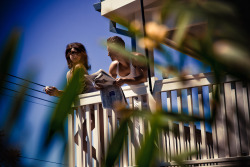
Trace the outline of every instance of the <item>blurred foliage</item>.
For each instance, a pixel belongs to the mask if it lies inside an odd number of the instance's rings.
[[[7,137],[4,133],[4,131],[0,131],[0,166],[9,167],[13,166],[17,166],[19,159],[20,155],[20,150],[19,150],[15,148],[9,144],[6,137]]]
[[[4,129],[0,130],[0,166],[4,166],[8,167],[13,166],[18,166],[19,162],[18,163],[21,153],[20,155],[20,150],[19,150],[12,145],[9,141],[10,136],[13,129],[13,127],[19,118],[20,111],[21,111],[24,98],[24,93],[26,92],[26,88],[25,88],[20,91],[21,93],[13,101],[9,107],[7,112],[8,114],[7,118],[4,119],[3,127],[0,127]],[[18,30],[14,30],[10,35],[7,40],[5,44],[1,49],[2,49],[0,56],[0,77],[3,81],[6,77],[7,79],[7,74],[11,69],[15,58],[16,52],[18,46],[18,42],[20,37],[20,33]],[[0,92],[2,92],[4,87],[4,82],[0,82]],[[0,96],[0,101],[4,100],[2,96]]]

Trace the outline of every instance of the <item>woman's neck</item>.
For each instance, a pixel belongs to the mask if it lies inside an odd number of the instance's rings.
[[[72,63],[72,66],[71,71],[74,71],[76,66],[77,65],[82,63]]]

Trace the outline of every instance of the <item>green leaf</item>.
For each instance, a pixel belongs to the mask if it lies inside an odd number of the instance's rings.
[[[150,122],[151,124],[151,130],[149,134],[145,137],[145,141],[142,145],[140,150],[136,159],[137,165],[143,167],[148,167],[152,165],[153,165],[155,159],[157,154],[159,151],[156,144],[157,142],[157,123],[154,119]]]
[[[0,78],[4,81],[8,73],[11,68],[13,62],[14,62],[15,57],[16,53],[15,55],[17,49],[20,37],[21,34],[19,30],[15,29],[16,30],[13,30],[6,42],[6,44],[2,47],[2,51],[0,55]],[[4,83],[5,82],[0,82],[0,90],[1,90]]]
[[[81,90],[81,86],[82,86],[79,81],[81,80],[81,72],[80,70],[76,70],[74,73],[73,77],[64,91],[63,94],[60,99],[58,104],[55,109],[51,118],[50,123],[48,134],[48,135],[45,141],[45,145],[49,144],[50,141],[55,133],[58,133],[65,137],[64,132],[64,124],[66,120],[68,115],[72,110],[72,105],[73,103],[76,99],[79,93],[79,90]]]
[[[111,143],[108,148],[107,156],[105,162],[105,166],[108,167],[114,166],[114,165],[118,158],[123,147],[124,143],[126,143],[127,140],[126,140],[128,132],[128,124],[129,118],[128,118],[124,120],[123,120],[119,128],[115,134],[114,138],[113,138]]]

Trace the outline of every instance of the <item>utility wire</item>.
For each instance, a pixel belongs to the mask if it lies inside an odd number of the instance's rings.
[[[51,101],[41,98],[31,95],[25,93],[24,95],[28,96],[39,99],[40,100],[48,102],[55,104],[58,104],[56,103]],[[9,88],[3,87],[2,88],[15,92],[20,93],[22,93],[15,90]]]
[[[22,156],[18,156],[21,158],[29,159],[43,162],[56,164],[66,166],[68,166],[68,164],[65,164],[51,161],[44,160],[33,158],[26,157]]]
[[[27,80],[17,76],[10,74],[6,74],[12,77],[20,79],[34,84],[40,86],[44,87],[46,86],[32,81]]]
[[[6,82],[16,85],[27,88],[28,89],[39,92],[45,94],[47,94],[45,92],[35,89],[29,87],[16,83],[15,83],[11,81],[3,80]]]
[[[53,108],[54,108],[54,107],[46,105],[39,103],[28,100],[23,100],[25,101],[36,104],[48,107]],[[0,94],[5,95],[3,96],[8,96],[14,98],[16,97],[14,96],[13,96],[0,92]]]

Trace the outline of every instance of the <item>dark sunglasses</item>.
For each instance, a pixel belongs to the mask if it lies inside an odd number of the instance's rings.
[[[72,48],[71,48],[67,50],[67,54],[77,54],[81,52],[79,49],[75,48],[74,49],[72,52]]]

